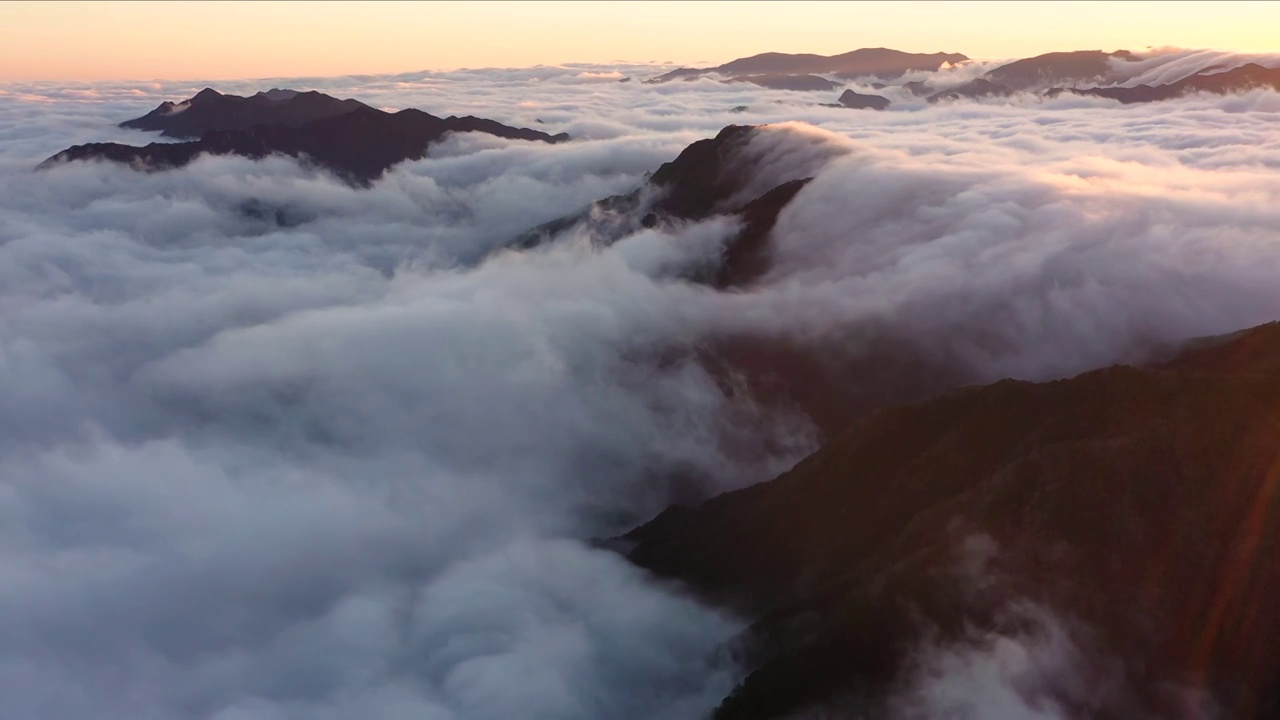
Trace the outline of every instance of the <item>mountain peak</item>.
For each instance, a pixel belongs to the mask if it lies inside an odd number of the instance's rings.
[[[253,97],[262,97],[273,102],[277,102],[289,100],[303,93],[295,90],[289,89],[271,88],[270,90],[257,92]],[[311,90],[308,94],[320,95],[320,93]]]
[[[319,119],[336,116],[367,106],[355,100],[342,100],[314,91],[303,93],[295,90],[275,88],[246,97],[221,93],[211,88],[205,88],[194,96],[177,104],[167,101],[146,115],[122,122],[121,128],[157,131],[168,137],[197,138],[210,131],[245,130],[256,125],[284,125],[294,127]],[[173,111],[178,107],[184,108],[180,114]]]
[[[190,106],[178,114],[170,102],[141,118],[123,123],[123,127],[164,130],[167,135],[189,136],[198,133],[199,140],[181,143],[155,143],[142,147],[111,143],[76,145],[42,162],[44,168],[65,161],[100,159],[128,163],[154,171],[184,166],[203,154],[244,156],[257,159],[273,154],[304,158],[356,185],[368,185],[396,163],[423,157],[428,146],[451,132],[480,132],[505,138],[555,143],[570,139],[564,134],[555,135],[504,125],[492,120],[471,117],[442,119],[413,108],[390,114],[354,100],[341,100],[319,93],[297,93],[289,100],[271,100],[268,95],[295,92],[276,89],[247,98],[202,91],[205,102],[185,101]],[[305,97],[313,99],[306,102],[291,101]]]

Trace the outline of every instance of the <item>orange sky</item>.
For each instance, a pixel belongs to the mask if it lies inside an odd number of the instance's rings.
[[[1026,56],[1056,50],[1176,46],[1280,52],[1280,2],[473,2],[170,2],[0,2],[0,80],[213,79],[380,73],[465,67],[511,67],[569,62],[652,61],[715,63],[768,50],[832,54],[869,45],[921,52],[948,51],[986,58]]]

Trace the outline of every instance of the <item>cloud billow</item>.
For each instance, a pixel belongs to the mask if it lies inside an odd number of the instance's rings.
[[[477,115],[581,138],[556,147],[458,135],[362,190],[286,159],[204,158],[181,170],[150,174],[93,162],[33,173],[34,164],[66,145],[94,140],[141,141],[114,123],[187,92],[188,85],[4,86],[0,99],[0,568],[0,715],[18,718],[701,718],[741,679],[732,648],[743,624],[660,584],[589,542],[647,519],[667,504],[770,478],[814,447],[804,422],[762,416],[750,398],[728,392],[694,356],[669,352],[723,334],[841,340],[870,328],[910,340],[977,379],[1054,377],[1143,354],[1164,343],[1280,318],[1276,277],[1280,232],[1276,93],[1176,100],[1158,107],[1123,107],[1083,98],[927,107],[922,102],[875,115],[821,107],[805,94],[707,82],[653,86],[615,81],[644,67],[585,67],[313,80],[308,86],[384,106]],[[683,279],[681,270],[714,261],[737,227],[725,218],[645,229],[602,248],[578,229],[533,252],[497,252],[520,232],[631,188],[688,144],[729,124],[790,122],[754,139],[749,152],[760,189],[812,175],[773,228],[772,270],[750,289],[722,293]],[[226,83],[229,92],[289,83]]]

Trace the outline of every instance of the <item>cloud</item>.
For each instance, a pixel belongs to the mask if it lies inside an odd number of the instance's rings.
[[[204,83],[23,84],[0,87],[0,599],[0,714],[7,717],[200,718],[690,718],[704,716],[741,676],[727,652],[743,625],[649,579],[588,541],[624,530],[676,499],[691,500],[770,477],[814,447],[806,425],[763,416],[749,398],[725,393],[707,368],[677,352],[722,333],[832,338],[876,326],[914,339],[978,377],[1048,377],[1124,358],[1152,344],[1277,318],[1277,96],[1273,92],[1122,108],[1085,98],[940,107],[906,103],[880,114],[819,107],[813,96],[717,83],[615,83],[611,73],[647,77],[649,66],[579,66],[218,83],[228,93],[288,86],[574,134],[578,141],[553,146],[458,135],[362,191],[284,159],[205,158],[179,171],[146,174],[107,164],[75,164],[36,174],[34,163],[74,142],[156,140],[113,125],[200,89]],[[727,123],[786,123],[763,132],[748,149],[756,191],[793,177],[816,176],[781,216],[773,273],[751,290],[721,294],[680,278],[716,260],[737,226],[730,218],[640,231],[602,249],[580,228],[536,252],[495,252],[521,231],[642,183],[645,174]]]
[[[1024,627],[1007,633],[976,633],[956,643],[920,649],[917,664],[905,689],[891,704],[893,717],[904,719],[953,718],[960,720],[1053,720],[1070,717],[1083,705],[1086,712],[1097,709],[1089,706],[1106,695],[1106,688],[1097,686],[1098,678],[1086,678],[1080,669],[1085,662],[1063,624],[1044,608],[1021,602],[1009,607],[1007,623]]]
[[[1139,60],[1132,62],[1112,59],[1111,64],[1122,81],[1116,84],[1124,86],[1170,84],[1202,72],[1225,72],[1250,63],[1258,64],[1269,68],[1280,67],[1280,54],[1241,53],[1225,51],[1172,48],[1162,48],[1138,54]]]
[[[1271,279],[1280,268],[1280,216],[1274,209],[1280,190],[1270,166],[1278,158],[1268,112],[1192,127],[1205,105],[1192,102],[1178,106],[1191,116],[1159,120],[1156,113],[1119,117],[1095,107],[986,109],[977,113],[997,126],[995,144],[970,130],[942,138],[824,137],[827,144],[843,146],[783,212],[774,231],[774,270],[750,293],[721,297],[720,315],[743,331],[770,332],[781,326],[798,336],[831,337],[872,326],[908,338],[983,382],[1007,376],[1035,379],[1058,377],[1119,360],[1137,360],[1155,345],[1269,321],[1280,314],[1280,295]],[[1137,138],[1122,139],[1124,127],[1135,127]],[[1032,121],[1051,122],[1033,135]],[[789,152],[780,157],[801,162],[801,153]],[[1056,123],[1079,124],[1064,133]],[[940,124],[957,122],[942,112]],[[914,140],[916,148],[891,147]]]

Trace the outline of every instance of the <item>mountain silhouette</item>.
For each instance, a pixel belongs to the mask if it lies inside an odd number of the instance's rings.
[[[1192,344],[1174,359],[1149,367],[1117,366],[1046,384],[1008,380],[874,412],[773,481],[719,496],[693,507],[675,506],[614,544],[634,562],[754,619],[746,652],[752,672],[716,712],[718,720],[788,717],[802,709],[838,701],[874,717],[903,680],[921,643],[945,644],[1036,630],[1036,623],[1015,609],[1029,605],[1044,609],[1070,631],[1079,655],[1077,672],[1087,687],[1124,687],[1124,692],[1074,694],[1070,686],[1047,690],[1068,715],[1107,718],[1181,716],[1173,686],[1210,693],[1230,718],[1273,717],[1280,689],[1280,617],[1271,604],[1280,587],[1280,323]]]
[[[713,274],[691,278],[720,288],[739,287],[748,284],[765,273],[769,266],[768,235],[781,211],[811,178],[790,178],[758,196],[743,201],[740,196],[752,179],[749,165],[740,162],[740,152],[760,129],[754,126],[731,125],[722,129],[715,137],[697,141],[686,147],[675,159],[660,166],[641,187],[629,193],[601,199],[580,211],[533,228],[513,240],[507,247],[521,249],[536,247],[579,224],[585,224],[596,242],[607,245],[643,228],[679,221],[704,220],[715,215],[736,215],[743,220],[742,231],[728,245],[722,264]]]
[[[159,131],[165,137],[198,138],[211,131],[245,130],[258,125],[282,125],[297,127],[314,121],[344,114],[368,106],[354,99],[341,100],[316,91],[304,92],[275,88],[247,97],[219,93],[211,88],[205,88],[190,99],[177,103],[166,101],[146,115],[120,123],[120,128]]]
[[[857,93],[847,88],[837,99],[837,106],[853,109],[864,109],[883,110],[889,108],[891,101],[879,95]]]
[[[967,56],[954,53],[934,53],[930,54],[910,53],[884,48],[864,48],[837,55],[829,56],[811,54],[765,53],[738,59],[707,69],[679,68],[645,81],[649,83],[660,83],[678,79],[685,80],[712,73],[733,78],[762,75],[797,75],[830,74],[845,79],[864,77],[875,77],[881,79],[893,79],[913,70],[934,71],[948,63],[955,64],[968,60]]]
[[[205,131],[197,141],[178,143],[153,143],[142,147],[111,143],[94,143],[74,146],[55,155],[40,165],[46,168],[73,161],[103,160],[130,164],[139,169],[153,171],[170,169],[186,165],[202,155],[233,155],[257,159],[273,155],[294,157],[329,171],[355,185],[368,185],[396,163],[425,157],[428,146],[452,132],[480,132],[505,138],[555,143],[570,139],[566,134],[551,135],[540,131],[504,125],[495,121],[471,116],[441,118],[413,108],[389,113],[360,104],[356,110],[298,125],[258,125],[245,129]]]

